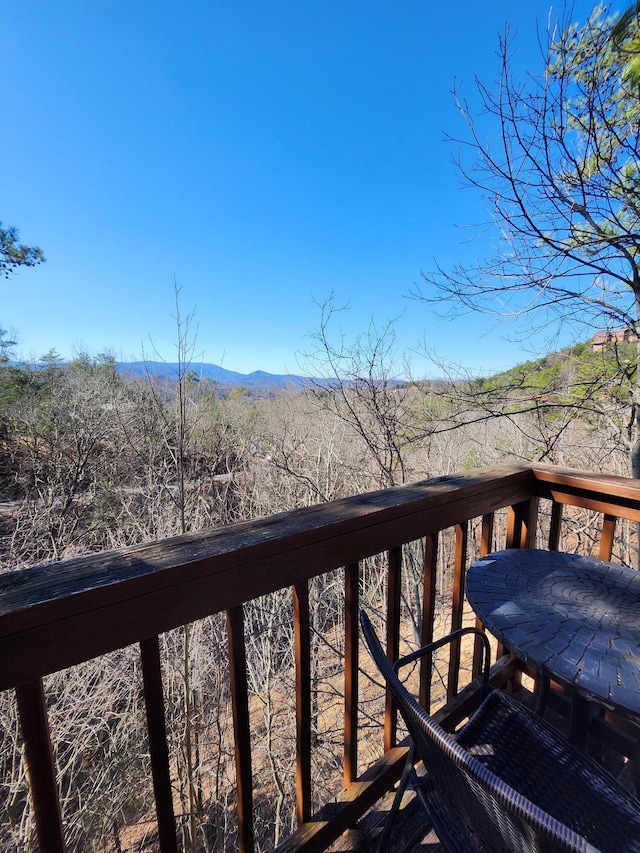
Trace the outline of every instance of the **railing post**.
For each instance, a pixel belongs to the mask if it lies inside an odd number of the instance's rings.
[[[16,686],[16,696],[30,785],[30,792],[34,810],[40,853],[65,853],[66,849],[63,835],[60,803],[51,743],[44,690],[41,679]]]
[[[158,826],[159,842],[161,853],[177,853],[177,841],[169,765],[169,757],[167,744],[159,640],[157,636],[141,641],[140,646],[146,714],[154,793]]]
[[[599,547],[599,559],[605,561],[609,561],[612,555],[617,518],[606,513],[603,518],[603,522]]]
[[[389,551],[388,556],[387,611],[387,630],[386,645],[387,657],[390,662],[397,660],[399,653],[400,606],[401,596],[401,579],[402,547],[396,547]],[[397,717],[397,710],[390,689],[386,689],[384,728],[384,747],[385,753],[396,745]]]
[[[455,525],[455,545],[454,572],[452,596],[452,609],[451,632],[455,631],[462,627],[462,622],[465,588],[465,578],[467,558],[468,523]],[[447,688],[447,700],[451,699],[457,695],[460,660],[460,639],[450,644],[450,657]]]
[[[359,632],[358,612],[359,608],[359,563],[354,563],[345,567],[345,705],[344,728],[344,784],[348,787],[357,777],[357,750],[358,694]]]
[[[551,515],[548,544],[549,550],[553,551],[558,550],[560,539],[563,510],[563,505],[553,499],[551,509]]]
[[[507,512],[507,548],[529,548],[534,547],[537,527],[538,507],[539,499],[532,495],[529,499],[509,508]]]
[[[251,737],[248,698],[248,686],[244,632],[243,607],[240,605],[227,611],[227,623],[229,642],[229,663],[234,731],[237,792],[238,834],[238,848],[241,853],[253,853],[254,846],[251,748]]]
[[[514,506],[508,508],[507,543],[506,548],[531,548],[535,546],[537,527],[539,498],[532,495],[529,499]],[[510,689],[515,689],[520,686],[521,678],[521,672],[518,668],[510,681]],[[502,644],[498,642],[497,655],[501,657],[505,650]]]
[[[482,519],[480,549],[480,557],[486,556],[492,549],[493,544],[494,514],[491,513],[483,515]],[[483,647],[478,637],[474,641],[474,646],[472,668],[472,678],[476,678],[481,674],[483,658]],[[482,630],[483,626],[480,620],[476,618],[476,627]]]
[[[309,819],[311,812],[311,654],[309,595],[308,581],[294,585],[293,594],[295,662],[296,674],[296,809],[298,825]]]
[[[421,629],[421,645],[426,645],[433,641],[433,635],[437,576],[438,534],[425,536],[425,546],[423,580],[422,624]],[[431,700],[432,670],[432,655],[428,654],[421,660],[420,673],[419,702],[429,712]]]
[[[480,557],[485,556],[491,552],[493,548],[494,515],[493,513],[489,513],[482,516],[480,551]]]

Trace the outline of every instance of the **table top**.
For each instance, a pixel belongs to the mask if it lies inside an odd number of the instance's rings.
[[[511,651],[533,668],[580,692],[588,698],[594,697],[631,716],[640,718],[640,573],[615,564],[573,554],[526,549],[496,552],[476,561],[467,572],[467,598],[483,624]]]

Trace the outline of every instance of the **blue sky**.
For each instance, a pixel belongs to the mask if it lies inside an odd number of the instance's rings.
[[[474,74],[489,83],[497,77],[496,37],[508,20],[516,31],[516,62],[521,69],[540,70],[535,28],[545,25],[550,5],[536,0],[433,4],[425,0],[325,0],[321,3],[202,0],[108,2],[104,0],[25,0],[3,5],[0,77],[3,81],[3,131],[0,135],[1,188],[0,221],[19,228],[22,241],[42,246],[48,262],[2,283],[1,327],[14,331],[23,357],[38,357],[54,347],[65,359],[81,349],[94,354],[108,349],[124,360],[156,351],[170,362],[175,356],[173,281],[179,283],[183,313],[196,308],[197,350],[207,360],[237,371],[298,372],[298,353],[309,348],[308,335],[320,321],[317,305],[334,292],[336,304],[349,304],[334,328],[349,340],[366,329],[371,317],[379,324],[397,315],[398,351],[412,353],[423,339],[441,358],[485,371],[522,362],[529,353],[503,339],[509,329],[491,329],[485,317],[466,317],[452,323],[439,320],[428,307],[405,298],[425,267],[452,265],[461,255],[485,255],[489,246],[480,239],[469,246],[464,225],[484,218],[482,199],[461,187],[442,131],[463,132],[451,92],[454,76],[472,100]],[[434,375],[438,370],[413,355],[414,372]],[[582,21],[592,4],[576,2],[574,18]]]

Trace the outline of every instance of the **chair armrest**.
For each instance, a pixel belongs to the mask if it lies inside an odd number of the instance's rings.
[[[398,675],[399,669],[431,653],[437,649],[445,645],[453,642],[468,634],[474,634],[482,641],[484,657],[482,676],[483,681],[482,686],[482,697],[484,698],[488,695],[489,689],[489,674],[491,662],[490,656],[491,654],[489,641],[484,631],[474,627],[465,627],[457,630],[436,641],[430,643],[405,656],[399,658],[394,662],[392,666],[394,674]]]

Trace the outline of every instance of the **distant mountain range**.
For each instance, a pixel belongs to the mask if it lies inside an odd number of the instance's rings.
[[[219,385],[232,387],[245,386],[248,390],[265,392],[282,390],[289,388],[300,388],[310,382],[325,385],[332,384],[329,380],[317,379],[291,374],[271,374],[260,370],[245,374],[230,370],[214,364],[197,364],[193,363],[189,369],[194,371],[198,379],[207,379]],[[140,377],[149,375],[155,378],[165,378],[169,380],[175,380],[180,366],[176,363],[138,361],[117,363],[118,370],[124,373]]]

